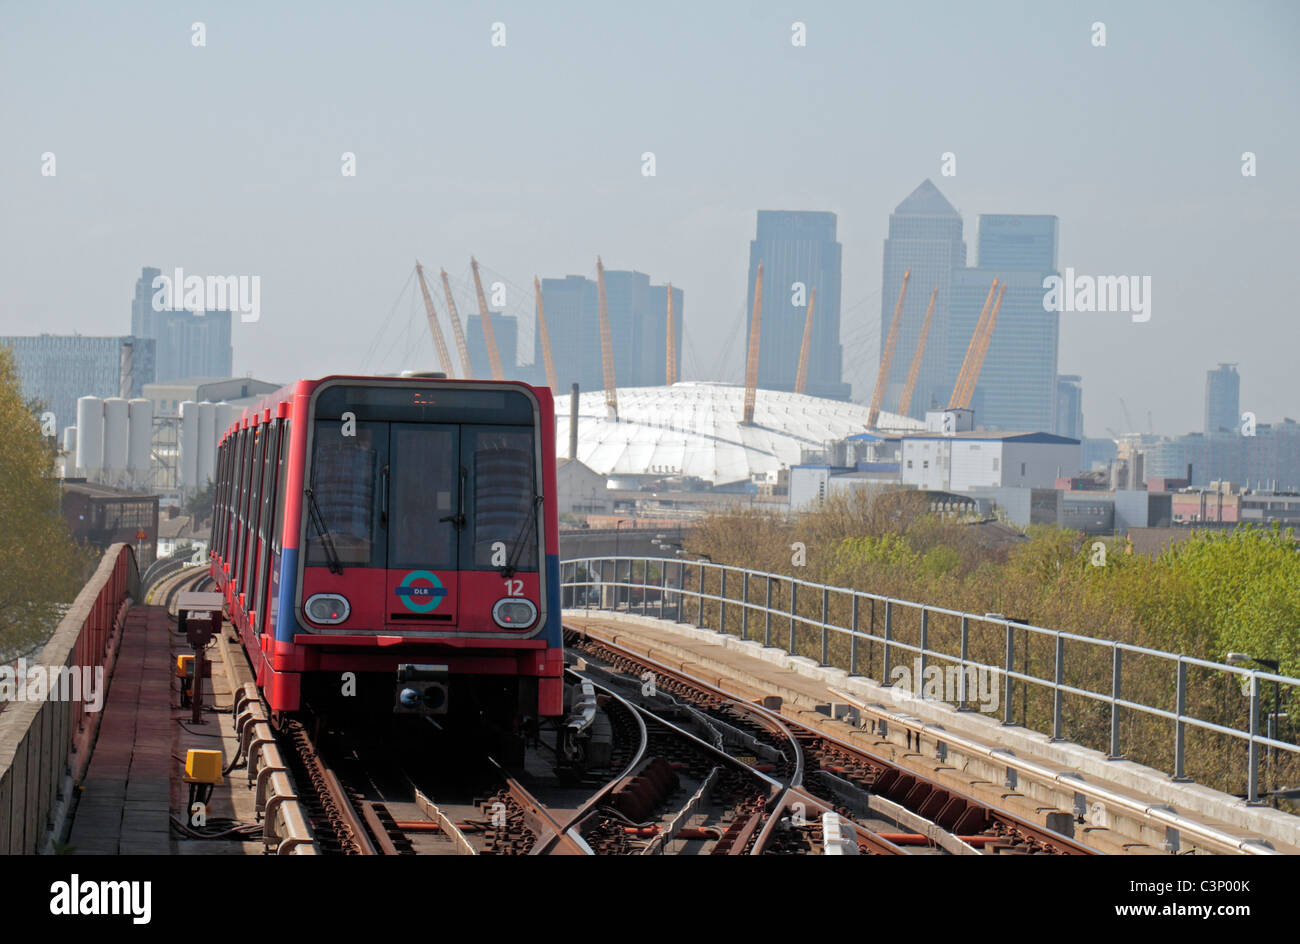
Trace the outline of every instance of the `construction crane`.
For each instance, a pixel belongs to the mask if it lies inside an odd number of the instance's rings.
[[[473,379],[474,377],[462,324],[454,299],[447,274],[444,268],[440,271],[454,336],[465,379]]]
[[[886,343],[882,356],[867,422],[868,427],[875,428],[881,410],[886,385],[891,372],[893,355],[896,346],[902,312],[910,276],[910,268],[905,271]]]
[[[455,377],[449,352],[443,335],[437,319],[437,315],[427,286],[422,267],[417,260],[416,265],[416,271],[431,331],[442,369],[450,379]]]
[[[1119,399],[1125,415],[1127,432],[1132,433],[1136,431],[1129,410],[1123,398],[1121,396]]]
[[[534,281],[536,304],[537,328],[539,333],[547,382],[553,393],[558,390],[551,349],[549,334],[546,323],[541,289],[539,280],[535,277]]]
[[[809,300],[801,346],[795,383],[794,392],[801,394],[805,392],[812,337],[814,310],[816,291],[815,286],[811,291]]]
[[[609,321],[603,264],[599,256],[597,263],[599,320],[602,364],[607,412],[610,418],[618,420],[616,381]]]
[[[754,426],[761,332],[762,292],[763,263],[760,261],[756,275],[754,304],[751,316],[744,401],[743,425]]]
[[[677,381],[677,363],[675,337],[675,320],[673,290],[672,283],[667,284],[667,329],[666,352],[666,385],[670,386]]]
[[[916,385],[918,380],[938,289],[937,285],[932,291],[925,316],[922,325],[918,342],[897,412],[902,416],[908,416]]]
[[[987,318],[982,317],[971,340],[950,408],[957,409],[970,409],[977,381],[990,344],[1006,287],[1005,283],[998,288],[997,298],[988,314]],[[995,278],[994,286],[998,285]]]
[[[500,357],[490,316],[485,295],[482,286],[477,261],[471,256],[471,266],[479,310],[482,322],[484,337],[493,379],[498,380],[504,379]]]

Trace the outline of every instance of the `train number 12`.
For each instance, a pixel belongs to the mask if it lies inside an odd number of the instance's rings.
[[[523,583],[522,579],[507,579],[505,582],[507,596],[523,596]]]

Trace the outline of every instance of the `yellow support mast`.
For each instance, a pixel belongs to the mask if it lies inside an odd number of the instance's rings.
[[[806,389],[807,375],[811,348],[816,288],[811,289],[800,352],[794,389],[795,393],[803,394]]]
[[[537,323],[537,328],[540,338],[547,383],[554,393],[558,390],[551,349],[549,334],[546,323],[541,289],[539,280],[535,277],[534,281],[535,291]]]
[[[902,416],[908,416],[912,399],[918,379],[938,289],[937,285],[932,291],[922,326],[917,346],[897,412]]]
[[[883,403],[884,394],[892,366],[892,361],[897,341],[901,317],[910,277],[910,268],[905,271],[885,347],[882,352],[882,356],[867,422],[868,427],[875,428]]]
[[[447,346],[437,319],[437,315],[427,286],[422,267],[417,260],[416,265],[416,271],[431,331],[442,369],[448,377],[454,379],[455,375]]]
[[[754,304],[751,317],[744,401],[743,425],[754,426],[761,334],[763,263],[760,261],[756,275]]]
[[[597,262],[599,318],[602,365],[606,404],[609,416],[617,422],[618,416],[616,382],[605,285],[603,264],[599,256]]]
[[[677,366],[675,337],[674,304],[672,283],[667,284],[667,329],[666,352],[666,386],[670,386],[677,381]]]
[[[471,266],[479,310],[482,322],[484,337],[493,379],[498,380],[504,380],[501,361],[489,312],[479,273],[478,262],[471,256]]]
[[[973,394],[975,380],[971,373],[978,374],[979,368],[975,367],[979,345],[988,321],[990,309],[998,290],[998,279],[994,278],[971,339],[957,379],[949,405],[949,409],[969,409],[969,396]],[[982,367],[982,358],[979,359]]]
[[[473,372],[461,320],[454,299],[447,274],[444,268],[440,271],[454,336],[465,379],[474,379]]]
[[[975,358],[964,388],[956,399],[954,407],[964,409],[970,409],[977,381],[989,348],[1006,288],[1005,282],[999,290],[997,299],[993,307],[983,332],[978,335],[978,346],[975,351]]]

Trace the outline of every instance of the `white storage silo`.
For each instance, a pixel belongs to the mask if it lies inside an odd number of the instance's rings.
[[[242,411],[237,407],[227,402],[217,403],[216,424],[216,434],[219,439],[239,417]]]
[[[76,467],[89,476],[103,468],[104,432],[104,407],[102,399],[92,396],[78,398],[77,405],[77,436]]]
[[[202,488],[215,477],[215,454],[218,431],[216,427],[216,405],[210,402],[200,402],[198,406],[197,483]]]
[[[70,426],[64,429],[63,438],[63,450],[75,463],[75,456],[77,444],[77,427]]]
[[[129,447],[129,402],[125,399],[118,396],[104,399],[103,469],[109,473],[118,473],[126,471]]]
[[[181,402],[179,407],[180,419],[180,485],[185,488],[191,488],[203,484],[198,481],[197,470],[198,466],[199,418],[198,404],[189,400]]]
[[[147,474],[151,468],[151,456],[153,437],[153,402],[142,397],[129,400],[129,430],[128,467],[131,472],[141,476]]]

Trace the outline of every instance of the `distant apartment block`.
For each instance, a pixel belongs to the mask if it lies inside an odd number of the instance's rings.
[[[1289,417],[1277,424],[1257,423],[1254,436],[1242,436],[1239,432],[1193,433],[1153,444],[1146,449],[1146,472],[1147,476],[1176,477],[1184,475],[1188,466],[1192,468],[1191,483],[1192,487],[1205,487],[1215,481],[1238,483],[1244,486],[1285,490],[1300,489],[1300,425]]]
[[[1209,434],[1223,432],[1237,432],[1240,422],[1240,380],[1235,364],[1220,364],[1218,368],[1207,372],[1205,399],[1205,414],[1204,433]]]
[[[660,386],[665,382],[667,347],[667,286],[651,284],[649,276],[641,272],[605,269],[605,279],[611,343],[616,384],[621,387]],[[597,282],[572,274],[562,279],[548,278],[541,280],[543,302],[559,391],[565,392],[576,381],[585,392],[603,389],[603,376]],[[684,292],[674,286],[674,332],[677,370],[679,378],[683,344]],[[532,373],[535,382],[546,382],[540,330],[535,331]]]
[[[137,337],[154,339],[155,343],[155,379],[161,381],[192,377],[223,377],[231,375],[233,360],[231,337],[233,315],[230,311],[193,312],[154,309],[155,288],[152,281],[161,274],[160,269],[145,267],[137,281],[132,303],[132,333]]]
[[[763,389],[793,391],[811,294],[816,289],[806,394],[847,401],[852,389],[842,380],[843,362],[840,328],[842,247],[836,238],[837,215],[827,212],[775,211],[760,210],[757,214],[756,238],[751,241],[746,308],[747,325],[752,321],[758,264],[764,267],[760,348],[757,385]]]
[[[14,352],[25,398],[37,400],[55,414],[60,438],[65,428],[76,425],[76,400],[83,396],[112,397],[141,397],[144,385],[155,380],[155,342],[151,339],[132,337],[99,337],[40,335],[0,337],[0,343]]]
[[[1053,431],[1059,435],[1082,440],[1084,435],[1082,400],[1082,378],[1077,375],[1058,375],[1056,398],[1056,423]]]

